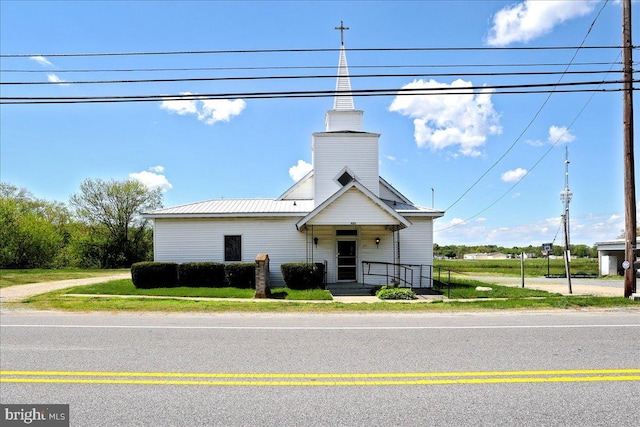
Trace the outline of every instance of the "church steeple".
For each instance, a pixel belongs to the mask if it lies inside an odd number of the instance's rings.
[[[351,92],[351,87],[344,43],[344,30],[348,30],[350,27],[344,27],[342,20],[340,27],[334,28],[341,31],[341,45],[339,58],[338,71],[334,101],[333,110],[327,111],[325,122],[326,132],[341,131],[362,131],[362,118],[363,112],[359,110],[355,110],[353,96]]]
[[[336,86],[336,95],[334,99],[334,110],[339,111],[349,111],[354,110],[354,105],[353,98],[351,94],[351,87],[345,49],[344,45],[342,45],[340,51],[340,55],[338,69],[338,76]],[[342,93],[347,93],[343,95]]]

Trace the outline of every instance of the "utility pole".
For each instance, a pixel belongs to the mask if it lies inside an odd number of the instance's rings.
[[[624,292],[624,297],[629,297],[636,291],[636,271],[635,267],[636,253],[636,205],[635,186],[633,109],[633,84],[632,51],[631,10],[631,0],[622,0],[623,16],[622,22],[623,32],[623,101],[624,179],[625,211],[625,259]]]
[[[565,187],[560,194],[561,201],[563,202],[563,210],[562,221],[564,233],[564,243],[565,249],[564,253],[565,263],[565,268],[568,286],[568,290],[569,294],[572,294],[571,274],[570,267],[570,228],[569,209],[569,205],[573,195],[569,188],[569,169],[568,148],[569,147],[565,146]]]

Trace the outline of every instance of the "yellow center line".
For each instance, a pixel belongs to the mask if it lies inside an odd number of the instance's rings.
[[[173,378],[177,377],[184,378],[279,378],[284,379],[307,378],[413,378],[436,377],[521,376],[570,375],[601,375],[624,374],[640,374],[640,369],[606,369],[586,370],[549,370],[527,371],[482,371],[460,372],[428,372],[350,373],[213,373],[173,372],[127,372],[93,371],[0,371],[0,376],[83,376],[106,377],[156,377]]]
[[[498,371],[452,372],[341,373],[217,373],[137,372],[68,371],[0,371],[0,383],[116,384],[161,385],[255,386],[360,386],[463,384],[527,383],[629,381],[640,381],[640,369],[585,369],[579,370]]]

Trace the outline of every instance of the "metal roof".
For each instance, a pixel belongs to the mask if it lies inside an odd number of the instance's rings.
[[[264,199],[216,199],[196,203],[188,204],[146,212],[142,215],[153,218],[177,216],[183,217],[188,216],[265,216],[271,215],[284,216],[304,216],[313,209],[313,201],[309,200],[286,200]]]

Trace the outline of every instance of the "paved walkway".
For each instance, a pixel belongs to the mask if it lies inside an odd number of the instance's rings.
[[[59,281],[36,283],[10,286],[0,289],[0,302],[17,302],[33,296],[58,290],[78,286],[94,284],[114,280],[118,280],[131,278],[131,274],[128,272],[114,275],[88,278],[64,280]]]

